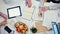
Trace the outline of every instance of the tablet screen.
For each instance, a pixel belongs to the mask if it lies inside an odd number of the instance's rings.
[[[8,8],[7,11],[9,20],[11,18],[13,18],[18,16],[22,16],[21,11],[21,10],[20,6],[15,6],[17,7]]]

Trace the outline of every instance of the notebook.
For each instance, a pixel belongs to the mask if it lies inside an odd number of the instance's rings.
[[[57,19],[57,15],[58,17],[57,12],[59,10],[49,10],[44,13],[43,25],[44,26],[52,28],[52,23],[50,22],[55,21],[56,23]]]

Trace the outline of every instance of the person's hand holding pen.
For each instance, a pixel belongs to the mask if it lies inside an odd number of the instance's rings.
[[[43,12],[44,12],[50,8],[48,6],[44,6],[39,8],[38,16],[42,17]]]
[[[50,6],[52,7],[48,6],[44,6],[40,7],[39,8],[38,16],[42,17],[43,13],[47,10],[58,10],[59,9],[60,11],[60,5],[58,6],[59,5],[55,6]]]

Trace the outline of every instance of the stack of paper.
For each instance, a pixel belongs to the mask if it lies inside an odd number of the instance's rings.
[[[26,19],[31,20],[33,9],[33,8],[24,7],[22,13],[22,17]]]
[[[43,25],[48,27],[52,27],[52,23],[50,22],[57,22],[57,17],[58,15],[57,14],[58,10],[49,10],[45,12],[44,16]]]

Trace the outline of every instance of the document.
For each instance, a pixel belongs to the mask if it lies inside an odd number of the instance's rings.
[[[51,27],[52,29],[52,23],[50,22],[57,22],[57,17],[58,15],[57,14],[58,10],[47,10],[44,14],[43,25],[44,26]]]

